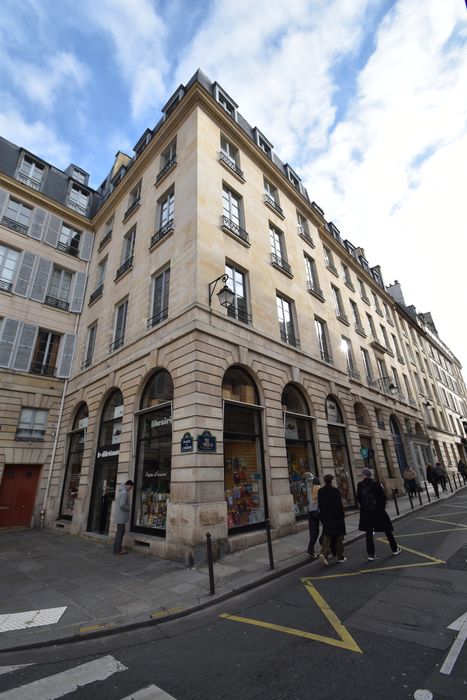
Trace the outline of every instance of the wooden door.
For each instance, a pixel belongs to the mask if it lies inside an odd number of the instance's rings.
[[[32,515],[35,502],[38,482],[40,474],[40,466],[20,465],[6,465],[4,469],[3,476],[0,487],[0,527],[15,527],[22,526],[29,527],[31,524]]]

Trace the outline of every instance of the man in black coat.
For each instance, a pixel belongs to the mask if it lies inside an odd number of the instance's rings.
[[[320,517],[323,527],[323,541],[320,556],[321,562],[328,567],[328,556],[333,538],[335,536],[336,551],[338,562],[345,562],[343,539],[346,532],[345,523],[345,514],[339,490],[332,486],[333,475],[327,473],[324,477],[325,484],[318,492],[318,504]]]
[[[393,525],[385,509],[386,501],[386,496],[383,487],[379,483],[372,479],[372,471],[368,468],[364,468],[362,472],[364,479],[358,483],[357,490],[357,497],[360,507],[360,511],[359,530],[365,531],[368,559],[370,562],[379,558],[375,553],[375,548],[373,536],[373,531],[380,532],[384,532],[391,548],[393,555],[396,556],[400,554],[401,550],[398,546],[392,532],[393,530]]]

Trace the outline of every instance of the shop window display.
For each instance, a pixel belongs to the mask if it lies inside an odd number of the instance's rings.
[[[342,413],[336,401],[332,398],[326,399],[326,411],[328,422],[328,430],[336,480],[336,485],[340,492],[344,506],[351,507],[356,505],[355,486],[347,447],[346,434]]]
[[[306,487],[302,477],[303,473],[309,471],[316,475],[316,462],[314,448],[312,426],[312,420],[309,416],[306,402],[300,391],[290,384],[283,390],[282,401],[286,449],[290,488],[294,503],[294,510],[297,517],[308,515]]]
[[[60,513],[60,517],[67,519],[71,519],[73,514],[75,502],[78,494],[86,428],[88,423],[88,409],[86,404],[83,404],[78,411],[73,422],[72,431],[68,434],[69,447],[63,493]]]

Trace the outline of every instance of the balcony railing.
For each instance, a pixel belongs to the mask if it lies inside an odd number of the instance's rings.
[[[299,341],[293,334],[287,333],[282,330],[280,332],[281,340],[286,343],[294,347],[299,348],[300,348],[300,343]]]
[[[349,378],[356,380],[360,380],[360,373],[358,370],[351,368],[349,368],[348,371]]]
[[[232,233],[243,241],[249,244],[249,237],[247,231],[230,219],[225,216],[221,216],[221,227],[227,230]]]
[[[111,240],[112,236],[112,230],[110,230],[104,235],[99,244],[98,248],[98,252]]]
[[[17,179],[22,182],[26,184],[32,188],[36,190],[40,190],[41,180],[36,180],[18,171],[17,175]]]
[[[92,363],[92,357],[89,357],[82,361],[81,365],[81,369],[85,369],[89,367]]]
[[[333,356],[327,351],[325,350],[320,350],[320,354],[322,361],[323,361],[329,364],[334,364]]]
[[[119,279],[123,274],[133,266],[133,256],[131,256],[125,260],[123,264],[119,267],[116,273],[115,281]]]
[[[0,279],[0,290],[11,292],[12,288],[12,283]]]
[[[122,336],[111,343],[109,347],[109,354],[124,345],[124,336]]]
[[[81,205],[69,199],[68,199],[66,203],[67,207],[83,215],[86,215],[88,207],[88,205],[84,206]]]
[[[156,184],[175,166],[177,162],[176,157],[174,157],[165,164],[165,165],[159,173],[156,178]]]
[[[162,226],[159,230],[154,233],[150,240],[150,249],[157,243],[165,237],[169,232],[174,230],[174,220],[170,219],[167,223]]]
[[[253,316],[246,311],[242,309],[236,308],[231,304],[227,309],[228,316],[246,324],[251,324],[253,320]]]
[[[13,230],[23,234],[27,235],[28,231],[28,226],[20,223],[8,217],[3,216],[2,220],[2,224],[7,227]]]
[[[244,175],[242,170],[238,166],[235,161],[231,158],[225,153],[221,151],[219,154],[219,160],[223,163],[229,168],[239,177],[244,181]]]
[[[39,362],[33,362],[31,365],[30,372],[36,374],[48,376],[55,376],[56,368],[47,364],[43,364]]]
[[[278,268],[282,271],[289,275],[292,275],[292,272],[291,267],[288,262],[284,260],[274,253],[271,253],[271,260],[273,265]]]
[[[124,215],[123,220],[127,219],[140,205],[140,197],[138,196],[127,209]]]
[[[300,225],[299,224],[297,228],[299,236],[307,242],[313,247],[315,247],[314,244],[313,240],[307,229],[304,227]]]
[[[103,292],[104,284],[100,284],[91,294],[89,300],[89,304],[93,303],[96,300],[101,296],[102,296]]]
[[[307,284],[308,292],[315,295],[316,295],[321,298],[324,298],[323,292],[321,288],[317,285],[310,281],[309,280]]]
[[[157,325],[168,318],[168,308],[166,308],[162,310],[157,314],[150,318],[147,322],[147,327],[148,329],[153,327]]]
[[[276,201],[269,195],[265,193],[264,196],[264,202],[274,210],[283,218],[284,218],[283,210],[282,209]]]
[[[69,302],[62,300],[50,295],[46,295],[44,302],[47,305],[61,310],[68,311],[69,309]]]
[[[77,257],[79,252],[78,248],[69,244],[64,244],[66,243],[59,242],[57,245],[57,249],[72,256]]]

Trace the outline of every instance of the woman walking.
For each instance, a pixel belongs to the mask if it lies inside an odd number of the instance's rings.
[[[357,490],[357,497],[360,507],[360,513],[359,530],[366,532],[366,541],[368,560],[371,561],[378,559],[378,555],[375,552],[375,546],[373,536],[373,532],[384,532],[394,556],[400,555],[401,551],[397,544],[393,534],[393,525],[385,509],[386,501],[386,496],[383,487],[372,478],[372,471],[368,468],[364,468],[362,472],[364,479],[358,483]]]

